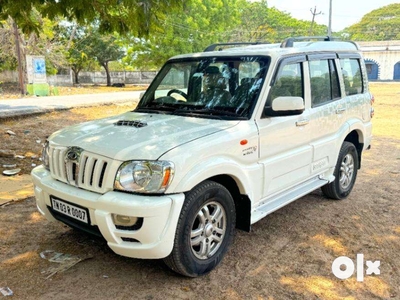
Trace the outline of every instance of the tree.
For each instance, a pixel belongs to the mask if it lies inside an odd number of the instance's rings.
[[[17,59],[15,53],[15,46],[13,33],[12,26],[9,22],[5,21],[1,21],[0,26],[0,71],[9,70],[15,70],[17,66]]]
[[[79,73],[85,68],[89,67],[92,61],[88,56],[89,49],[87,49],[87,46],[83,43],[79,43],[79,41],[76,41],[73,46],[68,49],[67,56],[67,62],[74,74],[74,82],[75,84],[79,84]]]
[[[45,57],[46,61],[46,70],[48,74],[55,74],[58,68],[64,66],[66,62],[65,57],[65,51],[63,43],[59,36],[56,33],[57,22],[44,18],[42,18],[36,11],[31,13],[41,25],[41,31],[38,33],[34,33],[26,34],[20,33],[19,38],[20,46],[23,58],[27,55],[40,55]],[[17,66],[17,60],[15,48],[16,47],[13,29],[13,20],[10,18],[5,21],[1,21],[0,30],[0,55],[1,69],[15,70]]]
[[[125,40],[127,47],[127,55],[124,61],[127,65],[141,69],[146,68],[158,68],[170,57],[182,53],[203,51],[207,45],[219,42],[253,42],[257,41],[280,42],[284,39],[291,36],[304,36],[310,33],[311,22],[298,20],[285,13],[273,8],[268,8],[267,1],[249,2],[245,0],[189,0],[183,6],[184,14],[171,14],[165,19],[163,29],[155,32],[147,39],[132,36]],[[312,35],[327,35],[327,26],[314,24]]]
[[[162,27],[155,31],[146,39],[132,35],[128,38],[124,38],[124,42],[127,46],[127,55],[124,61],[127,65],[141,69],[158,68],[170,57],[181,53],[196,52],[201,51],[208,45],[212,43],[226,41],[229,37],[230,33],[240,21],[238,7],[237,3],[243,0],[187,0],[183,6],[183,13],[172,12],[163,20]]]
[[[273,43],[280,42],[284,39],[291,36],[323,35],[327,35],[327,26],[314,24],[312,32],[310,33],[311,22],[299,20],[294,18],[289,14],[278,10],[275,8],[268,8],[267,1],[263,0],[258,2],[245,2],[241,7],[241,25],[237,27],[235,34],[233,36],[240,41],[252,41],[250,42],[263,41]]]
[[[63,42],[66,48],[66,57],[67,65],[70,67],[74,74],[74,83],[79,85],[79,74],[81,70],[90,66],[91,63],[94,62],[94,58],[89,57],[89,53],[90,51],[88,43],[86,41],[87,30],[86,27],[77,25],[77,24],[69,22],[60,22],[56,30],[59,37]]]
[[[268,8],[267,1],[263,0],[259,2],[251,2],[243,1],[241,6],[240,13],[241,23],[235,30],[233,37],[235,40],[240,41],[256,42],[257,41],[266,41],[266,37],[269,31],[268,26]]]
[[[359,23],[353,25],[344,30],[344,34],[349,35],[352,40],[365,41],[373,41],[396,40],[400,39],[400,3],[395,3],[372,11],[364,16]]]
[[[165,15],[178,9],[182,6],[183,0],[106,0],[87,0],[71,1],[61,0],[57,1],[43,0],[1,0],[0,11],[0,20],[5,20],[9,17],[13,18],[24,33],[40,32],[41,25],[31,14],[32,10],[36,9],[41,15],[46,17],[51,20],[55,20],[60,16],[67,18],[69,20],[75,20],[82,25],[89,25],[96,21],[101,32],[118,32],[122,34],[132,33],[138,36],[146,36],[152,28],[156,28]]]
[[[181,7],[183,0],[166,0],[162,1],[156,0],[84,0],[77,1],[61,0],[1,0],[0,9],[0,21],[12,18],[19,28],[26,34],[34,33],[39,34],[41,31],[41,23],[35,16],[35,11],[39,12],[39,16],[44,16],[51,20],[55,20],[61,16],[71,20],[76,20],[79,24],[86,25],[96,22],[101,32],[118,32],[121,34],[133,33],[137,36],[147,36],[149,32],[159,26],[159,21],[163,19],[166,14]],[[21,92],[23,93],[24,89],[23,87],[22,72],[20,72]],[[23,62],[19,61],[19,68]],[[21,46],[17,43],[17,47]]]
[[[111,86],[111,80],[109,68],[109,62],[119,60],[126,54],[117,43],[117,38],[112,35],[101,35],[100,32],[94,29],[88,33],[83,42],[87,50],[89,56],[95,58],[98,63],[105,69],[107,78],[107,86]]]

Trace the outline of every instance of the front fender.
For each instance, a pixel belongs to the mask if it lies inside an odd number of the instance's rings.
[[[262,166],[258,164],[251,166],[243,166],[227,158],[222,157],[214,158],[210,157],[207,161],[200,162],[188,171],[185,175],[175,182],[175,186],[171,185],[170,189],[176,192],[183,192],[188,191],[198,184],[212,177],[220,175],[226,175],[231,177],[236,182],[241,194],[245,194],[251,199],[256,199],[260,194],[259,190],[262,185]]]

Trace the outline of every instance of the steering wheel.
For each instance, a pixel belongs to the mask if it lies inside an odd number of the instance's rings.
[[[167,94],[167,96],[170,96],[171,94],[176,93],[180,95],[186,99],[187,101],[188,95],[182,91],[178,89],[171,89]]]

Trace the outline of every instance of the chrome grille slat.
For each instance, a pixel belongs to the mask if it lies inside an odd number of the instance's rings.
[[[92,186],[99,188],[100,186],[100,181],[101,173],[103,168],[104,162],[103,160],[98,160],[96,164],[95,169],[93,173],[93,177]]]
[[[54,159],[54,153],[55,149],[51,148],[49,150],[50,171],[53,176],[58,178],[59,177],[56,173],[55,168],[58,164],[58,161]]]
[[[65,157],[66,149],[62,150],[64,151],[60,151],[59,156],[60,175],[61,176],[66,180],[66,170]]]
[[[105,182],[107,176],[104,174],[109,170],[108,166],[110,166],[112,161],[110,159],[83,151],[80,155],[79,160],[73,161],[69,160],[66,156],[70,148],[66,147],[50,147],[50,171],[53,177],[58,180],[77,187],[87,190],[100,193],[104,193],[107,189]],[[108,187],[108,190],[112,188]]]
[[[65,149],[55,148],[51,149],[50,150],[50,159],[52,163],[50,165],[51,172],[54,176],[55,177],[60,180],[65,181],[67,180],[66,173],[66,168],[64,162]]]
[[[79,171],[79,185],[85,184],[84,183],[85,177],[86,163],[87,165],[88,156],[85,154],[83,154],[81,160],[81,165]]]
[[[60,155],[60,151],[59,149],[55,149],[53,153],[54,154],[55,166],[55,172],[58,177],[61,177],[62,175],[60,169],[60,162],[59,164],[60,158],[59,159]]]
[[[85,167],[84,180],[82,184],[84,188],[90,188],[91,186],[91,180],[93,173],[93,168],[96,160],[92,157],[91,157],[87,159]]]

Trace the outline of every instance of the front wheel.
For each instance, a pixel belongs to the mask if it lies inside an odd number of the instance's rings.
[[[236,217],[235,206],[231,195],[225,187],[215,182],[210,181],[206,181],[196,186],[192,191],[187,193],[186,197],[177,226],[173,249],[170,255],[164,259],[165,264],[176,272],[189,277],[195,277],[207,274],[217,266],[222,259],[233,239]]]
[[[348,196],[353,188],[355,183],[359,164],[358,154],[357,150],[353,144],[349,142],[344,142],[339,153],[337,164],[334,171],[335,180],[321,188],[324,195],[332,199],[339,200],[344,198]]]

